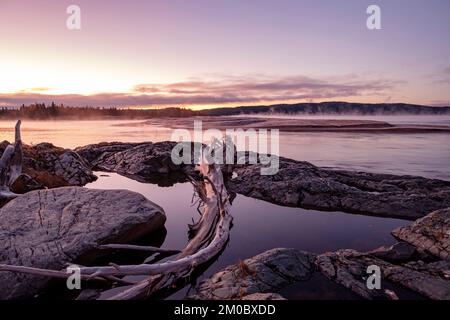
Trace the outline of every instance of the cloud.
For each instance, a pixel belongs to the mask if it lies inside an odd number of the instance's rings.
[[[444,67],[443,69],[438,72],[438,74],[432,76],[432,80],[433,78],[432,84],[441,84],[446,85],[450,84],[450,67]]]
[[[389,96],[389,92],[401,82],[396,81],[379,79],[373,80],[362,79],[356,76],[347,76],[321,79],[303,76],[278,77],[258,76],[235,76],[221,77],[210,80],[192,79],[187,81],[164,84],[139,84],[133,87],[130,92],[122,93],[102,93],[90,95],[69,94],[61,95],[54,95],[42,93],[37,90],[0,94],[0,105],[18,105],[39,102],[51,103],[53,101],[73,106],[121,107],[150,106],[195,105],[218,105],[227,103],[239,104],[277,101],[341,99],[366,95],[382,95]]]

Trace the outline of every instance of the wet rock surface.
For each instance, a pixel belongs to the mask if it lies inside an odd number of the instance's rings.
[[[96,249],[98,245],[110,242],[125,242],[134,240],[143,235],[148,234],[162,227],[165,221],[165,215],[163,209],[139,194],[124,190],[94,190],[77,187],[65,187],[61,188],[32,191],[13,200],[0,209],[0,264],[5,264],[54,269],[58,270],[64,268],[66,263],[72,263],[77,260],[86,263],[90,258],[89,252]],[[30,298],[48,285],[49,278],[31,275],[7,272],[0,272],[0,299]]]
[[[239,299],[254,294],[272,293],[283,287],[295,282],[308,279],[314,270],[314,254],[303,252],[293,249],[281,249],[280,248],[270,250],[252,258],[244,260],[237,264],[228,267],[214,275],[200,284],[196,293],[189,298],[196,299],[208,299],[212,300],[221,299]]]
[[[416,221],[411,225],[394,230],[393,235],[397,238],[410,243],[421,250],[445,260],[450,261],[450,208],[447,208],[433,212],[423,218]]]
[[[239,299],[250,294],[259,293],[276,293],[281,289],[288,287],[289,283],[306,281],[315,272],[319,272],[330,280],[350,290],[362,298],[371,300],[378,299],[426,298],[437,300],[450,300],[450,261],[448,257],[448,244],[450,225],[450,208],[433,212],[407,226],[394,230],[393,234],[398,238],[404,240],[388,247],[381,247],[368,252],[359,252],[349,248],[317,255],[292,249],[273,249],[237,264],[226,268],[198,285],[198,292],[192,298],[209,299]],[[369,289],[368,278],[374,273],[367,268],[376,266],[380,269],[381,289]]]
[[[403,262],[411,260],[414,256],[418,254],[416,247],[408,243],[404,242],[400,242],[388,247],[384,246],[376,249],[368,253],[374,256],[383,260],[394,262]]]
[[[330,170],[317,167],[307,162],[301,162],[280,157],[280,168],[277,174],[270,176],[264,176],[260,174],[261,165],[247,165],[235,166],[233,178],[228,181],[228,189],[237,193],[286,206],[328,211],[338,211],[386,217],[396,217],[414,220],[432,211],[445,208],[450,206],[450,182],[411,176],[399,176],[383,174]]]
[[[297,286],[307,282],[314,271],[319,272],[330,280],[351,291],[361,298],[371,300],[388,300],[404,298],[446,300],[450,299],[450,263],[446,261],[426,262],[420,260],[396,264],[380,259],[368,253],[363,253],[349,249],[345,249],[318,255],[299,251],[294,249],[280,249],[274,249],[226,268],[200,283],[195,294],[191,295],[191,299],[244,299],[250,295],[262,298],[264,294],[274,294],[295,282]],[[373,274],[366,271],[369,266],[379,266],[381,273],[381,289],[369,289],[367,283],[368,277]],[[296,269],[300,268],[299,274]]]
[[[368,299],[391,299],[392,297],[389,291],[383,289],[383,282],[387,281],[398,284],[430,299],[442,300],[446,300],[450,299],[450,280],[445,275],[450,265],[445,262],[434,262],[428,263],[421,261],[413,261],[401,264],[394,264],[375,257],[367,253],[361,253],[354,250],[345,249],[330,253],[319,255],[316,262],[320,271],[330,279],[350,289],[362,297]],[[367,273],[368,266],[378,266],[382,274],[381,282],[382,288],[379,290],[374,289],[372,290],[367,287],[367,278],[372,273]]]
[[[178,144],[175,142],[167,142],[153,143],[149,142],[143,143],[117,143],[113,142],[90,145],[76,149],[77,152],[90,163],[91,167],[97,170],[101,170],[119,173],[142,182],[147,182],[160,183],[164,180],[185,180],[185,173],[194,173],[194,165],[174,164],[171,158],[172,149]]]

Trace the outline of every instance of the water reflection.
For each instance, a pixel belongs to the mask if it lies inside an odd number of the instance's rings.
[[[294,248],[319,253],[345,248],[351,248],[362,251],[370,250],[383,245],[393,244],[395,240],[390,233],[395,228],[409,224],[409,221],[349,214],[338,212],[324,212],[284,207],[240,195],[236,196],[231,209],[234,219],[229,242],[225,250],[217,259],[204,273],[201,277],[207,277],[224,267],[267,250],[278,247]],[[162,247],[173,249],[182,249],[188,241],[188,224],[200,217],[195,207],[191,204],[193,189],[191,183],[178,183],[171,187],[160,187],[156,185],[142,183],[110,172],[107,176],[100,176],[98,180],[86,186],[90,188],[103,189],[126,189],[141,193],[149,199],[164,208],[167,218],[165,226],[167,232]],[[173,297],[182,298],[187,290],[183,290]],[[148,245],[155,245],[151,241]]]

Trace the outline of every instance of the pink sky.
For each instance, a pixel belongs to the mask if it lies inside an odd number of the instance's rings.
[[[16,105],[51,101],[73,105],[114,106],[160,106],[175,105],[201,107],[244,105],[265,103],[339,100],[369,102],[400,102],[439,105],[450,104],[450,46],[448,40],[450,25],[450,2],[445,0],[377,1],[382,10],[382,30],[370,31],[366,28],[366,8],[372,2],[355,0],[339,1],[263,0],[259,1],[241,0],[207,0],[115,1],[97,0],[49,1],[0,0],[0,105]],[[66,7],[75,3],[81,7],[82,30],[72,32],[66,28]]]

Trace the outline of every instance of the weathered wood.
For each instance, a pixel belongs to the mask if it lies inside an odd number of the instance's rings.
[[[161,248],[150,246],[129,245],[127,244],[108,244],[104,245],[101,245],[97,248],[107,250],[128,250],[141,251],[158,253],[162,253],[173,254],[181,252],[180,250],[168,249]]]
[[[232,217],[229,212],[229,206],[228,195],[224,183],[222,173],[219,166],[215,165],[210,165],[205,162],[197,167],[204,180],[201,190],[204,197],[204,212],[198,224],[196,224],[197,232],[185,248],[174,260],[159,264],[144,266],[131,266],[127,271],[120,267],[120,272],[128,271],[129,272],[145,271],[151,276],[132,287],[110,298],[110,300],[129,300],[149,297],[157,293],[162,289],[169,286],[177,280],[188,276],[199,266],[213,259],[225,246],[228,240],[232,221]]]
[[[18,196],[9,190],[11,186],[22,173],[22,166],[23,156],[21,136],[20,129],[21,124],[21,120],[18,120],[15,127],[15,141],[13,145],[8,145],[5,149],[0,159],[0,200],[10,200]]]
[[[0,264],[0,271],[7,271],[14,272],[31,274],[39,276],[45,276],[55,278],[66,278],[72,274],[63,271],[53,270],[38,268],[22,266],[16,266],[10,265]],[[89,280],[106,281],[106,279],[90,275],[80,275],[82,280]]]

